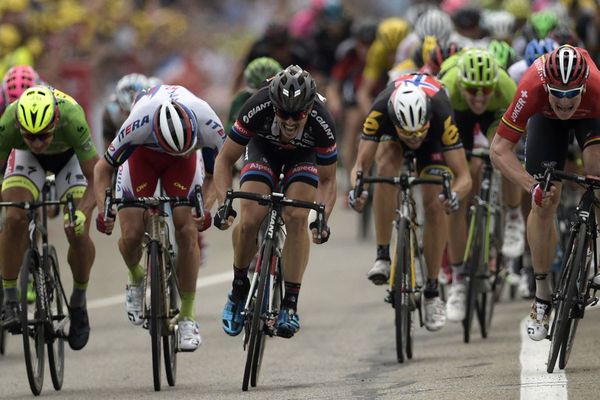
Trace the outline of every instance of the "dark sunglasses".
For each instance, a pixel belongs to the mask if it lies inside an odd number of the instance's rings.
[[[55,131],[51,130],[44,133],[38,134],[34,134],[27,132],[21,132],[23,137],[29,141],[35,141],[37,140],[44,141],[51,137],[54,133],[54,132]]]
[[[558,99],[565,98],[571,99],[581,94],[583,90],[583,86],[581,86],[577,88],[566,90],[562,90],[553,88],[548,85],[547,86],[548,92],[555,97],[560,98]]]
[[[308,111],[303,111],[291,112],[291,113],[275,108],[275,114],[280,118],[284,120],[286,120],[290,118],[296,121],[302,120],[303,119],[307,117],[308,113]]]
[[[463,89],[471,95],[474,96],[481,95],[479,94],[487,95],[491,94],[495,89],[495,87],[493,86],[490,86],[486,87],[463,87]]]

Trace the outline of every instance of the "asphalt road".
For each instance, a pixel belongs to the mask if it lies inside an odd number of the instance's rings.
[[[421,329],[416,330],[413,359],[403,365],[396,362],[392,307],[383,301],[386,289],[371,285],[365,275],[374,258],[375,250],[372,240],[357,240],[357,215],[338,204],[331,221],[332,239],[323,246],[312,246],[310,262],[300,296],[301,331],[291,340],[277,338],[268,340],[259,386],[243,394],[241,387],[245,356],[240,336],[233,338],[223,334],[220,319],[221,310],[230,287],[231,265],[231,233],[212,229],[205,235],[209,245],[206,264],[201,270],[197,295],[196,310],[204,344],[195,352],[179,354],[177,385],[169,388],[163,376],[163,390],[156,394],[153,389],[149,332],[129,324],[124,311],[125,268],[117,249],[115,235],[108,237],[93,233],[97,254],[88,296],[92,332],[88,346],[80,352],[66,351],[66,370],[62,392],[54,392],[47,370],[42,397],[65,399],[134,399],[145,398],[194,399],[471,399],[598,399],[600,383],[597,377],[600,361],[596,350],[600,343],[596,330],[600,312],[591,309],[581,324],[566,373],[558,371],[551,375],[544,373],[549,341],[534,342],[523,340],[521,322],[530,309],[528,301],[503,299],[497,306],[490,336],[483,340],[475,330],[471,344],[462,343],[462,328],[457,324],[448,323],[440,332],[431,333]],[[8,343],[6,354],[0,357],[0,399],[30,398],[20,336],[11,336]],[[66,263],[66,244],[59,221],[53,221],[50,234],[61,257],[64,284],[71,291],[70,273]]]

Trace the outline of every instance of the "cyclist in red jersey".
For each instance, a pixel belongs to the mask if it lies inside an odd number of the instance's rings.
[[[567,154],[569,137],[574,134],[582,151],[585,173],[600,176],[600,141],[600,73],[586,50],[568,45],[562,45],[552,52],[537,59],[528,69],[519,83],[514,99],[502,118],[500,125],[491,145],[492,160],[505,176],[529,192],[532,198],[532,209],[527,220],[527,238],[531,251],[536,283],[535,297],[527,327],[529,337],[534,340],[541,340],[547,337],[552,293],[547,275],[555,253],[557,234],[554,221],[562,186],[561,182],[554,182],[549,191],[544,192],[539,182],[544,172],[543,161],[555,161],[557,170],[563,168]],[[527,127],[526,164],[524,169],[514,154],[514,148]]]

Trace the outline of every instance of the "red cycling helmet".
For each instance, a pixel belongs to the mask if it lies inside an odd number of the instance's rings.
[[[27,89],[39,83],[39,77],[36,71],[30,65],[18,65],[10,68],[4,76],[2,83],[2,87],[6,95],[7,102],[11,103],[19,98],[22,93]]]
[[[460,49],[456,43],[452,42],[445,47],[437,46],[430,52],[430,56],[427,64],[430,68],[432,74],[436,75],[439,73],[442,63],[448,58],[457,53]]]
[[[546,83],[550,86],[560,88],[564,87],[571,88],[579,87],[586,83],[589,73],[589,67],[585,58],[579,48],[568,45],[562,45],[546,56],[544,64],[544,75]]]

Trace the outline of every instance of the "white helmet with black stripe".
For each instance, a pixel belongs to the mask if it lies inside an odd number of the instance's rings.
[[[405,81],[400,83],[392,93],[388,102],[388,113],[394,124],[404,130],[410,132],[416,132],[422,130],[429,121],[431,112],[430,108],[430,99],[424,91],[412,82]]]

